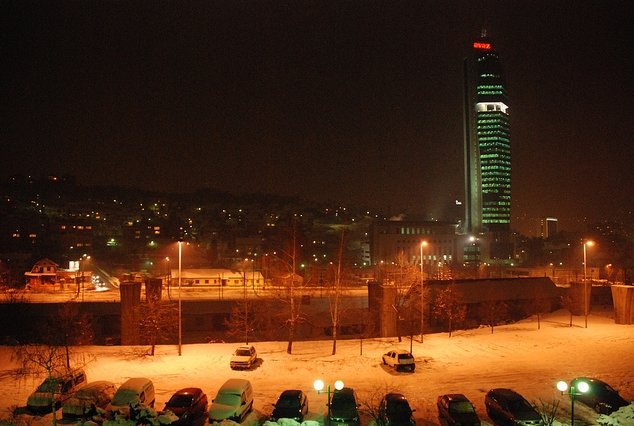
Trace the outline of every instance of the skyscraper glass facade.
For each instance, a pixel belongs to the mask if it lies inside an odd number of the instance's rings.
[[[473,43],[473,52],[465,61],[465,169],[466,191],[466,231],[470,233],[508,231],[510,227],[511,189],[511,164],[510,133],[508,103],[504,77],[499,57],[490,40],[482,38]]]

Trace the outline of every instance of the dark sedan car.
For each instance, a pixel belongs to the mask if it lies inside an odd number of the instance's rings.
[[[379,406],[379,419],[378,423],[382,426],[414,426],[415,422],[412,415],[414,410],[412,410],[405,396],[399,393],[388,393],[382,399]]]
[[[204,424],[207,412],[208,399],[205,393],[199,388],[191,388],[181,389],[174,393],[165,406],[164,411],[170,411],[180,418],[177,424],[186,425]]]
[[[307,398],[304,392],[300,390],[285,390],[280,395],[277,401],[274,405],[274,409],[271,416],[272,421],[276,421],[281,418],[293,419],[301,423],[308,411],[308,407]]]
[[[485,406],[488,415],[495,425],[500,426],[540,426],[544,425],[541,415],[537,411],[525,398],[518,393],[510,389],[500,388],[489,390],[485,397]]]
[[[589,386],[589,390],[585,393],[580,393],[575,395],[576,400],[592,408],[598,413],[608,415],[622,407],[630,404],[618,392],[608,384],[598,379],[592,378],[587,378],[583,377],[574,379],[571,384],[575,389],[580,381],[585,381]]]
[[[444,426],[480,426],[481,422],[477,414],[473,405],[465,395],[461,394],[445,394],[438,397],[437,402],[438,416],[440,424]]]
[[[345,387],[340,390],[337,390],[332,393],[331,399],[329,405],[329,426],[360,426],[360,420],[358,409],[360,405],[353,389],[348,387]]]

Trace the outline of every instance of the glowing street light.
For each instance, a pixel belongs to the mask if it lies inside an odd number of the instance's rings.
[[[421,314],[420,325],[421,343],[423,342],[424,326],[424,274],[423,263],[424,265],[423,248],[427,245],[427,241],[422,241],[420,245],[420,253],[421,265],[420,269],[421,277],[421,285],[420,283],[421,291]]]
[[[327,421],[330,422],[331,410],[330,393],[331,395],[331,386],[329,383],[327,386],[327,417],[328,415]],[[325,386],[325,385],[322,379],[316,379],[313,384],[314,389],[316,390],[318,394],[322,392]],[[344,382],[340,380],[336,380],[334,384],[335,392],[344,388]]]
[[[594,242],[590,240],[584,240],[583,243],[583,279],[584,283],[583,287],[584,293],[584,308],[585,324],[585,328],[587,328],[588,312],[588,303],[587,278],[587,246],[593,246]]]
[[[565,381],[559,381],[556,386],[558,390],[562,393],[567,392],[570,397],[571,401],[571,426],[574,426],[574,406],[575,396],[581,395],[587,393],[589,390],[589,385],[586,381],[580,380],[578,381],[573,381],[569,388],[568,385]]]

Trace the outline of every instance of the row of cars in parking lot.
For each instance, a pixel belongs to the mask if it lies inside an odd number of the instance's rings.
[[[543,418],[533,405],[528,402],[524,397],[512,389],[502,388],[496,388],[488,391],[484,402],[487,415],[495,425],[519,425],[524,426],[543,425]],[[584,382],[588,384],[588,392],[575,392],[574,398],[600,414],[610,414],[622,407],[630,404],[613,388],[608,384],[596,378],[579,377],[570,382],[573,389],[579,389],[579,383]],[[479,426],[481,422],[471,401],[464,394],[446,394],[438,396],[437,401],[438,418],[441,425],[454,426]],[[382,355],[382,364],[391,367],[396,371],[415,372],[415,360],[412,354],[405,350],[392,350]]]
[[[154,385],[150,379],[141,377],[129,379],[118,387],[107,381],[88,382],[84,370],[78,370],[70,374],[46,379],[27,400],[27,407],[31,412],[40,413],[61,408],[64,419],[113,418],[118,414],[130,418],[138,416],[143,407],[155,407]],[[253,408],[253,390],[250,380],[233,378],[228,380],[220,387],[212,401],[199,387],[189,387],[178,390],[169,399],[162,410],[152,415],[166,415],[161,423],[197,424],[220,422],[227,419],[242,423]],[[342,385],[328,395],[326,422],[331,426],[361,426],[360,412],[365,412],[364,418],[371,417],[381,426],[415,426],[414,412],[405,396],[397,392],[391,392],[384,395],[376,407],[362,406],[354,389]],[[497,388],[487,392],[484,402],[487,415],[495,425],[517,425],[530,426],[543,424],[541,415],[525,398],[511,389]],[[438,420],[442,426],[480,425],[480,419],[471,401],[463,394],[441,394],[437,399]],[[582,394],[575,394],[575,399],[589,406],[599,413],[608,414],[628,404],[613,388],[598,379],[578,378],[570,384],[577,390],[580,380],[589,384],[589,391]],[[269,420],[292,419],[302,423],[309,412],[307,394],[299,389],[287,389],[280,394],[272,409]],[[382,355],[381,364],[396,371],[414,372],[416,367],[414,358],[411,353],[401,350],[392,350]],[[259,366],[257,352],[253,346],[239,346],[232,355],[229,366],[233,369],[251,370]]]
[[[497,388],[489,390],[486,394],[484,402],[487,415],[495,425],[506,426],[541,426],[545,425],[543,417],[532,404],[516,391],[506,388]],[[629,404],[618,392],[605,382],[595,378],[580,377],[573,380],[570,385],[576,389],[581,382],[588,383],[588,392],[576,392],[574,396],[576,401],[583,403],[598,413],[608,415]],[[437,400],[438,417],[441,425],[446,426],[476,426],[482,424],[472,404],[463,394],[448,394],[439,396]]]

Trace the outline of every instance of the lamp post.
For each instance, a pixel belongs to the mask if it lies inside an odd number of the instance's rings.
[[[424,270],[423,266],[424,262],[423,249],[427,244],[427,241],[422,241],[420,245],[420,255],[421,263],[420,272],[421,276],[420,280],[421,301],[420,299],[421,305],[420,332],[421,336],[421,343],[423,342],[424,328]]]
[[[168,297],[171,301],[171,295],[170,291],[171,285],[171,274],[170,263],[170,259],[169,257],[165,257],[167,268],[166,274],[167,288]]]
[[[182,354],[182,316],[181,293],[182,271],[182,238],[178,242],[178,296],[178,355],[181,356]]]
[[[585,328],[587,328],[588,312],[588,301],[587,296],[588,298],[587,285],[587,246],[593,246],[595,242],[586,239],[583,243],[583,279],[584,283],[583,287],[584,295],[584,308],[585,324]]]
[[[331,408],[330,393],[331,395],[331,386],[329,383],[327,386],[327,421],[330,422]],[[318,394],[322,392],[325,386],[325,385],[322,379],[316,379],[313,384],[314,389],[316,390]],[[344,382],[340,380],[336,380],[334,384],[335,392],[344,388]]]
[[[244,316],[245,338],[245,344],[249,344],[248,335],[249,330],[248,323],[248,309],[247,296],[246,273],[246,265],[249,260],[245,258],[243,264],[242,262],[243,284],[244,308]]]
[[[589,389],[589,384],[585,381],[581,380],[576,382],[573,381],[570,386],[564,381],[559,381],[556,386],[558,390],[562,393],[567,392],[570,397],[571,401],[571,426],[574,426],[574,408],[575,396],[581,395],[587,393]]]

